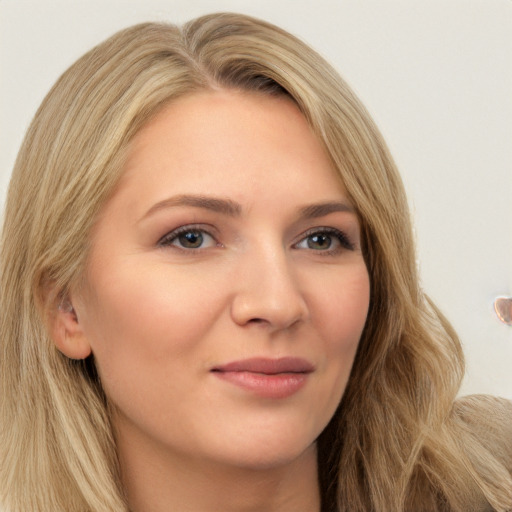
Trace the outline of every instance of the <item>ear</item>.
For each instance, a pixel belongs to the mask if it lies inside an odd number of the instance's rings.
[[[70,299],[66,296],[60,300],[57,304],[53,303],[52,311],[49,316],[49,326],[50,334],[58,350],[66,356],[72,359],[86,359],[91,353],[91,347],[85,334],[76,312]]]

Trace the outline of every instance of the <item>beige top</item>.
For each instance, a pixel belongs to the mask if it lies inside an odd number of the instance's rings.
[[[499,461],[501,461],[512,475],[512,402],[508,400],[496,397],[485,395],[471,395],[460,399],[456,401],[454,411],[471,429],[484,445]]]
[[[473,395],[457,399],[454,408],[454,414],[459,417],[471,432],[497,461],[501,463],[512,476],[512,401],[487,395]],[[497,486],[498,491],[507,505],[506,512],[512,511],[512,488],[503,490],[502,486]],[[496,510],[487,503],[475,505],[473,511],[490,512]]]
[[[465,452],[467,468],[476,479],[482,478],[491,494],[486,498],[479,489],[467,486],[464,496],[456,495],[460,491],[450,486],[457,481],[457,474],[446,474],[447,491],[453,490],[455,494],[449,499],[450,505],[443,499],[443,488],[436,492],[439,481],[432,482],[427,474],[422,474],[408,499],[405,508],[407,512],[477,512],[512,512],[512,485],[507,489],[512,473],[512,402],[504,399],[485,395],[472,395],[456,400],[449,423],[451,433],[460,443],[459,449]],[[443,471],[449,471],[449,459]],[[454,481],[450,482],[451,477]]]

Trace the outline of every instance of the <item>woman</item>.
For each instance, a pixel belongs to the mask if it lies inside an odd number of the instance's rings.
[[[511,405],[499,399],[476,397],[454,402],[464,369],[461,347],[450,325],[419,290],[406,197],[390,155],[370,117],[346,85],[320,57],[297,39],[269,24],[240,15],[222,14],[198,18],[181,28],[151,23],[123,30],[81,58],[58,81],[38,111],[19,154],[9,190],[3,234],[1,269],[2,310],[1,497],[7,511],[313,510],[336,511],[509,510],[512,506]]]

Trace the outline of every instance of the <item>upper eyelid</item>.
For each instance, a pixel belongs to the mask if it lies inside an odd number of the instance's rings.
[[[218,243],[217,237],[213,232],[212,234],[213,229],[207,229],[204,224],[189,224],[181,226],[169,231],[157,240],[157,245],[161,245],[167,241],[172,241],[180,235],[189,231],[198,231],[206,234],[211,237]]]
[[[181,234],[190,231],[199,231],[206,234],[214,239],[219,244],[219,236],[218,229],[211,225],[200,223],[192,223],[190,224],[185,224],[169,231],[158,239],[157,245],[160,245],[167,241],[171,241]],[[353,248],[357,246],[352,237],[348,235],[346,231],[332,226],[316,226],[311,228],[310,228],[298,235],[292,243],[292,247],[297,245],[306,238],[317,233],[327,233],[335,236],[340,235]]]
[[[341,229],[330,226],[318,226],[316,227],[310,228],[302,233],[297,237],[297,241],[300,241],[305,238],[314,234],[321,233],[334,234],[338,234],[342,235],[348,239],[350,238],[345,231]]]
[[[339,238],[343,238],[349,247],[347,248],[354,250],[357,244],[355,242],[352,237],[347,234],[347,232],[341,229],[330,226],[317,226],[309,229],[302,233],[298,238],[293,244],[294,247],[310,236],[317,234],[328,234],[336,236]],[[340,243],[344,244],[343,243],[340,239]]]

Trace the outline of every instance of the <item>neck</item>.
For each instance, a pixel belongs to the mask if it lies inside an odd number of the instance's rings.
[[[129,443],[124,443],[122,434],[117,439],[122,478],[131,512],[175,512],[188,510],[196,512],[209,512],[222,510],[224,512],[313,512],[320,512],[320,497],[317,472],[316,449],[314,445],[292,461],[267,468],[250,468],[223,464],[213,461],[197,460],[174,453],[170,453],[137,443],[137,450],[133,449],[133,438]]]

